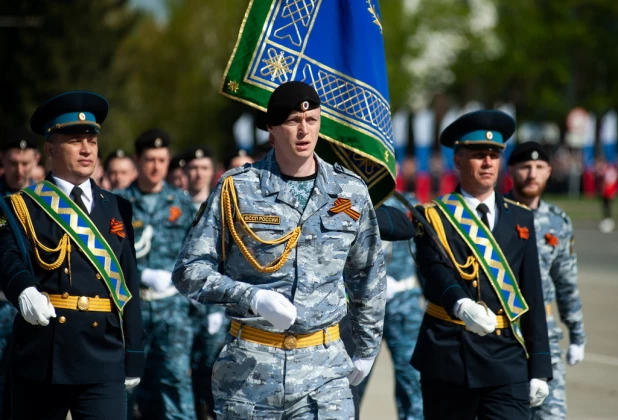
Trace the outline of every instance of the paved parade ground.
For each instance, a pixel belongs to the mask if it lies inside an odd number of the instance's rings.
[[[618,419],[618,233],[601,234],[593,223],[575,221],[576,250],[578,255],[579,281],[583,307],[585,329],[587,336],[585,359],[582,363],[573,367],[567,367],[567,387],[568,419]],[[396,419],[394,396],[393,372],[388,351],[385,346],[377,359],[361,410],[361,419],[374,420]],[[568,347],[568,337],[561,342],[563,348]]]

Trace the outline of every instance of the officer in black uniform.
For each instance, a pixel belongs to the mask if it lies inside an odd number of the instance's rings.
[[[31,128],[36,133],[45,136],[45,153],[51,162],[51,170],[45,181],[28,187],[6,199],[13,212],[16,229],[12,228],[5,214],[0,223],[0,280],[6,297],[20,312],[14,321],[11,369],[14,377],[12,407],[14,419],[65,419],[70,410],[73,419],[123,419],[126,412],[125,387],[136,386],[143,371],[145,338],[142,324],[131,221],[131,207],[128,202],[98,187],[90,178],[95,168],[97,156],[97,135],[109,108],[104,97],[91,92],[73,91],[52,98],[37,109],[31,120]],[[24,247],[26,256],[20,250],[20,240]]]
[[[417,207],[415,213],[417,254],[416,259],[423,277],[427,279],[425,290],[428,305],[411,363],[421,374],[425,419],[528,419],[530,406],[540,405],[547,394],[547,383],[552,374],[533,216],[529,209],[503,197],[494,190],[505,142],[515,130],[515,120],[500,111],[481,110],[462,116],[443,131],[440,137],[441,145],[455,149],[454,162],[461,175],[461,183],[455,192],[436,199],[428,205]]]

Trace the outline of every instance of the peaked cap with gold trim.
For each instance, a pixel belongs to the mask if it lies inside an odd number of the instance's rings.
[[[101,125],[107,116],[109,107],[108,101],[102,96],[93,92],[85,91],[71,91],[53,97],[38,108],[31,117],[30,124],[32,131],[47,138],[54,133],[58,132],[66,134],[77,133],[99,133]]]
[[[440,136],[440,142],[443,146],[455,149],[462,147],[479,150],[488,150],[492,149],[502,151],[505,147],[506,141],[512,136],[515,131],[516,125],[514,119],[504,112],[495,110],[481,110],[465,114],[446,127]]]

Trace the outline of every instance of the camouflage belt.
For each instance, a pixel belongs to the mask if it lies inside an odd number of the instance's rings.
[[[455,324],[465,326],[464,322],[460,320],[451,318],[443,307],[437,305],[430,302],[428,302],[426,313],[436,318]],[[505,315],[496,315],[497,323],[497,329],[510,328],[510,323],[508,319]]]
[[[267,332],[259,329],[242,324],[236,321],[231,322],[230,334],[244,340],[268,346],[290,350],[301,348],[311,347],[329,343],[340,338],[339,328],[338,324],[313,333],[303,334],[291,334]]]

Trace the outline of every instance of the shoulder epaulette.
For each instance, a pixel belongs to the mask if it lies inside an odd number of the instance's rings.
[[[518,206],[524,209],[531,211],[531,209],[527,206],[526,205],[508,198],[507,197],[503,197],[505,201]]]
[[[571,223],[571,221],[569,217],[565,211],[559,207],[555,205],[550,203],[545,203],[548,205],[549,211],[564,220],[564,222],[568,224],[569,226]]]
[[[362,179],[359,175],[352,171],[344,167],[338,163],[334,163],[333,167],[336,172],[346,174],[350,176],[358,179],[362,181]]]
[[[226,177],[237,175],[241,173],[247,172],[252,166],[251,164],[247,163],[244,164],[244,165],[231,169],[225,172],[221,177],[223,179],[228,178]]]

